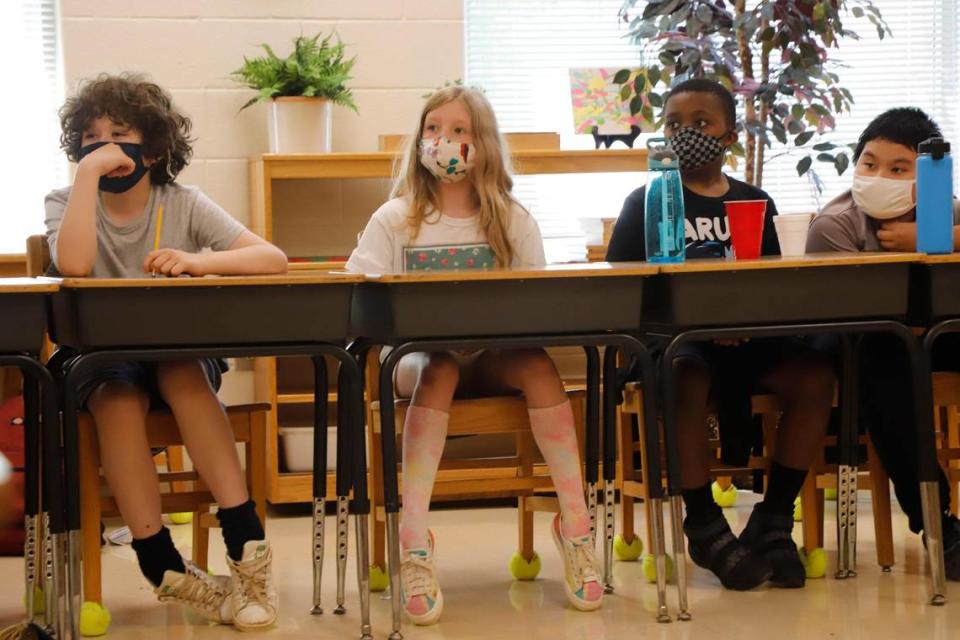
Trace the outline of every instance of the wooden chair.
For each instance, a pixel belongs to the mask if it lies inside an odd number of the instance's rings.
[[[168,490],[161,493],[161,508],[163,513],[173,514],[192,513],[193,539],[192,559],[203,569],[207,569],[209,529],[220,525],[209,507],[216,502],[194,471],[184,471],[183,442],[174,417],[168,410],[152,411],[148,414],[146,424],[148,441],[151,448],[165,450],[154,458],[166,470],[159,474],[161,483],[168,484]],[[101,539],[100,524],[103,516],[119,515],[114,498],[103,495],[95,424],[90,414],[82,411],[78,420],[79,467],[81,504],[81,535],[83,550],[83,591],[85,600],[102,604]],[[265,525],[267,440],[266,417],[271,405],[264,403],[225,407],[236,442],[244,443],[248,488],[261,520]],[[27,239],[28,274],[32,276],[44,275],[51,264],[46,238],[38,235]]]
[[[456,501],[516,497],[518,501],[518,555],[526,564],[526,568],[512,560],[510,564],[511,571],[517,579],[534,579],[540,570],[533,544],[533,512],[538,511],[560,511],[556,498],[536,496],[537,492],[549,492],[553,486],[547,467],[542,462],[531,432],[525,399],[518,395],[455,400],[451,408],[447,436],[511,434],[515,437],[515,454],[508,456],[442,461],[434,484],[433,500]],[[378,396],[379,354],[376,348],[368,354],[366,367],[367,411],[368,415],[372,504],[374,514],[372,563],[375,571],[385,571],[385,527],[380,430],[380,400]],[[572,406],[582,456],[583,448],[583,430],[586,393],[584,387],[568,386],[568,397]],[[401,435],[409,400],[395,400],[397,436]]]
[[[952,372],[935,372],[932,379],[934,404],[934,415],[937,434],[938,455],[951,487],[951,512],[955,514],[960,513],[960,492],[958,492],[958,481],[960,481],[960,373]]]
[[[642,414],[643,390],[639,383],[628,383],[625,389],[619,427],[620,441],[619,454],[621,473],[622,540],[628,546],[637,538],[634,529],[634,504],[637,499],[646,499],[647,493],[642,474],[634,465],[634,452],[640,452],[641,468],[646,465],[647,456],[642,431],[645,427]],[[878,564],[886,569],[893,565],[892,518],[890,500],[889,479],[879,463],[871,442],[865,438],[868,451],[868,463],[859,469],[867,475],[867,484],[872,490]],[[803,547],[809,550],[823,546],[823,490],[831,485],[827,474],[836,472],[836,466],[826,466],[822,456],[813,466],[802,491],[803,529]],[[763,431],[764,448],[763,455],[752,455],[744,468],[733,468],[719,463],[710,470],[714,475],[728,480],[731,473],[746,471],[766,471],[770,462],[767,452],[772,451],[780,410],[775,394],[754,395],[751,402],[753,415],[761,416]],[[641,430],[639,439],[634,440],[632,429],[634,415]],[[825,445],[836,444],[836,436],[826,439]],[[720,444],[714,440],[713,446],[718,449]],[[622,559],[635,559],[631,555]],[[650,520],[648,512],[647,522],[649,527]]]

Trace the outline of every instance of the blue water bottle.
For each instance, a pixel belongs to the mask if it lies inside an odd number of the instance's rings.
[[[658,263],[674,263],[683,262],[685,258],[685,220],[682,183],[679,168],[679,161],[675,152],[669,147],[669,139],[658,137],[647,140],[648,156],[648,169],[645,196],[645,244],[647,261]]]
[[[917,203],[916,211],[917,227],[917,248],[919,252],[931,254],[945,254],[953,252],[953,190],[952,159],[950,155],[950,144],[940,137],[933,137],[919,144],[916,165],[916,180]]]

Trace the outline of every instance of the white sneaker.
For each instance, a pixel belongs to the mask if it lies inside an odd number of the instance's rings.
[[[199,612],[213,622],[228,624],[233,621],[232,608],[230,601],[232,588],[230,576],[211,576],[191,562],[184,560],[186,572],[182,573],[169,570],[165,571],[162,583],[154,590],[160,601],[175,601],[185,605]]]
[[[232,575],[233,589],[230,599],[234,626],[241,630],[259,630],[273,625],[276,620],[278,611],[278,597],[272,574],[272,550],[267,540],[245,542],[241,561],[235,562],[227,555],[227,562]]]
[[[564,562],[564,588],[567,598],[574,607],[582,611],[590,611],[598,609],[602,603],[603,588],[599,578],[599,568],[595,553],[594,540],[590,534],[574,539],[564,539],[561,530],[561,517],[558,513],[551,525],[552,536]]]
[[[401,597],[406,615],[414,624],[423,626],[434,624],[440,617],[443,607],[443,598],[434,570],[435,539],[431,531],[428,531],[428,549],[405,549],[401,562]],[[427,608],[420,607],[424,603]],[[414,601],[417,596],[421,597]]]

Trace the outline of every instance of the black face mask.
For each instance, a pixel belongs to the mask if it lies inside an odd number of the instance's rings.
[[[78,162],[94,151],[108,144],[117,144],[127,156],[133,160],[135,164],[133,172],[128,175],[120,177],[112,177],[102,176],[99,180],[99,190],[111,193],[123,193],[134,187],[149,170],[144,164],[141,151],[142,144],[125,142],[113,143],[104,141],[91,144],[81,148],[78,157]]]

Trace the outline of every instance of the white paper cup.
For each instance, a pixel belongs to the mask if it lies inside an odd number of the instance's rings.
[[[804,256],[808,229],[814,214],[788,214],[775,216],[774,220],[782,256]]]

